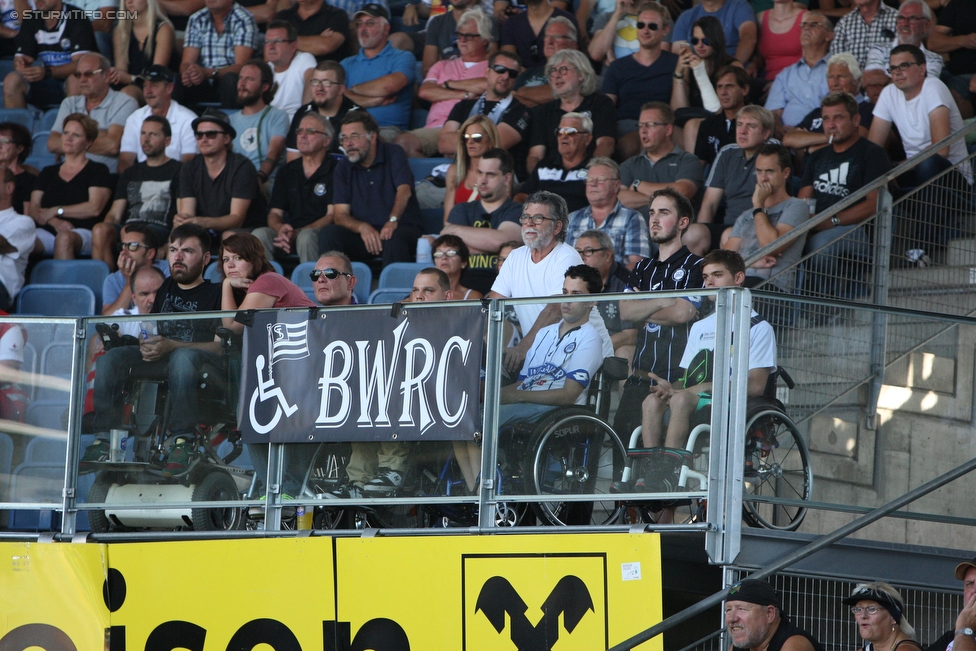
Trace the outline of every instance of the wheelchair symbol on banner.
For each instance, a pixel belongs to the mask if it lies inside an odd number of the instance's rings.
[[[267,361],[264,355],[258,355],[255,360],[257,375],[257,387],[252,394],[249,404],[249,418],[254,431],[259,434],[266,434],[276,427],[283,413],[287,418],[298,410],[297,405],[290,405],[281,388],[276,386],[273,375],[273,367],[276,362],[287,360],[298,360],[309,356],[307,341],[307,321],[297,324],[276,323],[268,325],[268,339],[270,363],[268,367],[267,380],[264,379],[264,369]],[[266,425],[259,424],[255,412],[255,408],[258,402],[262,403],[272,398],[277,399],[274,415]]]

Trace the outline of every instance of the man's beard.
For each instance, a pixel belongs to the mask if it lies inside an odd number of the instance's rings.
[[[249,107],[255,105],[261,98],[261,92],[256,93],[251,95],[245,95],[243,96],[239,95],[237,100],[240,105],[244,107]]]

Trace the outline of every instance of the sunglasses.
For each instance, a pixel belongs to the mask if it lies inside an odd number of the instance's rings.
[[[194,134],[197,140],[205,139],[211,140],[216,139],[219,135],[224,135],[224,131],[213,130],[209,131],[199,131]]]
[[[104,71],[100,68],[95,70],[85,71],[76,71],[72,73],[72,76],[77,79],[84,77],[84,78],[89,79],[93,78],[96,75],[100,74]]]
[[[657,31],[660,27],[660,25],[656,23],[645,22],[641,21],[636,21],[636,27],[638,30],[642,30],[646,28],[651,31]]]
[[[701,38],[693,37],[691,41],[692,46],[696,46],[700,43],[709,48],[712,44],[710,40],[706,37]]]
[[[136,252],[140,248],[147,248],[145,249],[153,248],[148,245],[141,243],[132,241],[134,242],[121,242],[121,248],[127,250],[131,252]]]
[[[472,140],[476,143],[478,143],[485,138],[485,134],[477,133],[472,134],[464,134],[463,137],[464,140]]]
[[[510,78],[515,79],[519,75],[519,71],[515,69],[508,68],[500,64],[495,64],[490,66],[493,71],[499,74],[507,74]]]
[[[455,36],[458,41],[466,41],[481,37],[479,33],[473,33],[455,32]]]
[[[337,278],[341,275],[343,276],[352,277],[354,274],[327,267],[326,269],[316,269],[310,272],[309,276],[313,283],[318,281],[323,276],[329,280],[333,280]]]

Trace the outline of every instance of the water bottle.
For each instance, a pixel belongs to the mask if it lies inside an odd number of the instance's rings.
[[[314,508],[302,506],[298,506],[296,509],[296,530],[311,530],[313,526],[313,522]]]
[[[416,257],[417,264],[418,263],[432,264],[432,257],[431,253],[432,251],[431,242],[426,236],[422,236],[417,240]]]
[[[140,340],[144,341],[155,335],[155,330],[154,323],[150,321],[142,321],[140,324]]]

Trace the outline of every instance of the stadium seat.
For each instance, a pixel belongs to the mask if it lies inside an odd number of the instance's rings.
[[[65,463],[66,459],[66,451],[67,441],[64,439],[59,440],[57,439],[35,436],[28,443],[25,450],[24,463]],[[56,428],[60,430],[60,425]],[[58,419],[60,422],[60,415]]]
[[[449,158],[409,158],[408,161],[411,171],[413,174],[415,183],[427,177],[431,173],[433,169],[439,165],[450,164],[453,160]]]
[[[353,292],[359,304],[367,304],[372,282],[372,272],[366,264],[361,262],[352,262],[352,269],[357,282]],[[313,284],[309,276],[310,272],[315,268],[315,262],[305,262],[296,266],[292,273],[291,280],[302,289],[311,300],[315,301]]]
[[[28,109],[6,108],[0,108],[0,122],[12,122],[25,126],[29,131],[33,131],[34,125],[34,119],[33,115]]]
[[[55,463],[38,463],[28,462],[20,464],[12,473],[10,487],[10,501],[21,503],[49,503],[53,506],[60,505],[65,472],[64,461]],[[47,531],[59,526],[60,519],[55,519],[53,510],[10,510],[8,527],[12,530],[27,531]]]
[[[13,455],[13,442],[10,436],[6,433],[0,432],[0,478],[9,477],[10,473]],[[0,501],[7,501],[7,496],[4,491],[0,491]],[[4,485],[0,482],[0,489]]]
[[[63,422],[62,418],[66,409],[68,408],[68,393],[62,393],[64,399],[58,400],[34,400],[27,409],[26,423],[32,425],[49,429],[59,430],[63,430]],[[64,446],[62,443],[62,457]],[[40,459],[34,458],[35,461]]]
[[[72,317],[91,316],[96,314],[96,301],[94,292],[86,285],[27,285],[19,293],[16,300],[16,312],[22,315],[26,314],[55,317]]]
[[[33,167],[39,171],[47,167],[57,164],[57,159],[52,155],[44,155],[38,156],[33,154],[24,161],[24,165]]]
[[[55,123],[58,112],[58,109],[50,109],[45,111],[39,121],[37,122],[36,127],[39,131],[48,131],[52,130]]]
[[[47,259],[40,262],[35,266],[30,276],[30,285],[55,285],[60,286],[67,283],[83,284],[92,290],[96,300],[95,314],[100,313],[101,309],[101,296],[103,283],[109,274],[109,267],[102,260],[57,260]]]
[[[379,288],[370,294],[369,299],[369,304],[389,304],[401,302],[411,294],[412,290],[412,287],[391,287]]]
[[[33,133],[32,140],[32,155],[37,156],[47,156],[51,155],[47,148],[47,142],[51,131],[49,130],[40,130]]]
[[[392,263],[383,268],[379,280],[378,287],[379,289],[391,287],[401,288],[406,287],[412,288],[417,272],[432,265],[428,263]]]

